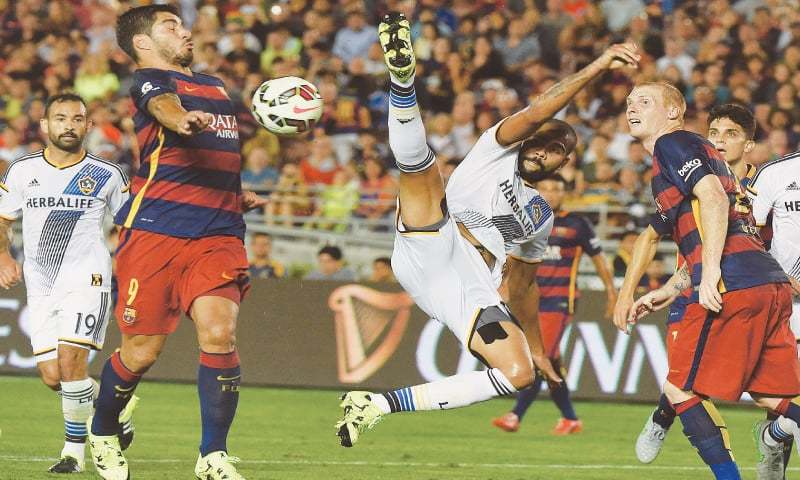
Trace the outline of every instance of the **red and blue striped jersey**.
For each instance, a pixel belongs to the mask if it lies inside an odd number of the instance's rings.
[[[141,165],[132,182],[130,199],[115,217],[115,222],[127,228],[144,230],[181,238],[197,238],[217,235],[244,236],[245,228],[241,208],[241,161],[238,126],[234,107],[219,78],[194,72],[191,76],[173,71],[147,68],[135,71],[130,92],[136,108],[134,123],[140,150]],[[197,110],[210,113],[215,118],[204,131],[191,136],[182,136],[164,127],[148,112],[147,104],[150,99],[166,93],[176,94],[187,111]]]
[[[540,295],[539,311],[548,312],[561,312],[573,314],[575,309],[575,304],[579,294],[576,283],[579,264],[583,253],[594,256],[602,252],[600,244],[590,223],[582,216],[573,213],[561,211],[555,217],[553,227],[548,242],[548,246],[542,262],[537,271],[537,279]]]
[[[700,223],[699,200],[691,193],[696,184],[707,175],[716,175],[729,198],[728,230],[722,255],[720,292],[744,289],[764,284],[787,282],[786,277],[775,260],[765,250],[763,244],[757,234],[748,203],[739,183],[719,152],[703,137],[687,131],[679,130],[663,136],[656,141],[653,158],[653,174],[651,185],[657,208],[663,221],[669,224],[680,253],[688,263],[694,288],[699,286],[702,273],[702,231]],[[697,301],[698,296],[696,291],[691,301]]]

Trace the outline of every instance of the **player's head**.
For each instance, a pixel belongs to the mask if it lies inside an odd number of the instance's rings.
[[[730,103],[716,106],[711,110],[708,120],[708,139],[723,156],[727,163],[738,163],[744,155],[751,152],[755,146],[754,138],[756,127],[756,123],[753,113],[747,108],[739,104]]]
[[[251,236],[250,245],[250,252],[253,257],[257,259],[262,259],[267,258],[271,255],[272,237],[268,233],[256,232]]]
[[[626,114],[631,135],[639,140],[651,139],[670,129],[675,127],[679,128],[683,126],[683,119],[686,108],[686,103],[682,94],[676,87],[664,82],[642,83],[635,87],[627,97],[627,107]]]
[[[121,49],[139,64],[166,63],[183,67],[188,67],[193,62],[193,46],[191,40],[191,31],[184,27],[175,7],[168,5],[149,5],[130,9],[118,18],[116,30],[117,41]]]
[[[566,192],[566,181],[559,173],[554,173],[536,183],[536,188],[548,204],[554,211],[559,209],[563,202]]]
[[[563,166],[577,143],[577,137],[575,132],[569,124],[559,120],[551,119],[546,122],[530,137],[521,144],[518,155],[518,170],[522,179],[531,184],[538,182]]]
[[[79,95],[72,93],[61,93],[47,99],[44,116],[40,121],[41,130],[47,135],[48,144],[69,152],[78,152],[82,148],[83,142],[88,130],[91,126],[91,122],[88,118],[86,105],[84,101]]]

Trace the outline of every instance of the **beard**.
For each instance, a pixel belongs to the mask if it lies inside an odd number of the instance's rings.
[[[539,160],[528,159],[528,161],[533,161],[538,165],[539,169],[534,171],[525,166],[526,159],[522,158],[518,158],[518,171],[521,178],[526,182],[530,184],[534,184],[549,176],[552,172],[547,170]]]
[[[82,143],[83,139],[77,135],[73,136],[66,136],[63,134],[57,137],[50,134],[48,138],[51,144],[63,151],[74,153],[78,152],[82,147]]]
[[[185,53],[181,53],[181,51],[175,51],[174,49],[162,47],[163,48],[159,48],[159,54],[162,58],[166,60],[172,64],[178,65],[182,67],[188,67],[192,64],[193,60],[193,51],[188,49]]]

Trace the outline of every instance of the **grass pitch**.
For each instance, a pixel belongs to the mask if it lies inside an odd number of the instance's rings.
[[[651,466],[638,464],[632,446],[652,406],[602,403],[577,403],[576,408],[584,423],[584,432],[567,437],[554,437],[548,434],[557,419],[557,412],[546,394],[533,407],[519,433],[507,434],[490,425],[490,419],[512,407],[512,399],[500,399],[460,410],[389,416],[350,450],[339,446],[333,427],[340,414],[336,392],[244,387],[228,445],[231,454],[243,458],[238,470],[248,479],[445,480],[524,480],[577,479],[609,480],[648,479],[706,479],[712,477],[681,433],[679,420],[668,437],[664,451]],[[127,453],[133,479],[191,479],[193,474],[200,431],[198,399],[193,385],[150,383],[146,381],[136,390],[141,399],[135,418],[136,440]],[[45,470],[57,458],[64,438],[59,398],[34,378],[0,377],[0,479],[57,479]],[[752,424],[764,414],[755,408],[721,408],[731,433],[734,451],[745,478],[754,479],[755,452],[750,431]],[[98,478],[90,466],[89,472],[73,478]],[[790,477],[800,474],[790,468]]]

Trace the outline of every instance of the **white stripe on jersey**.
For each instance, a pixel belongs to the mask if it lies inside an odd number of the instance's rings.
[[[127,178],[119,167],[88,153],[80,162],[65,168],[59,168],[47,162],[42,150],[20,158],[10,165],[2,181],[6,189],[0,192],[0,215],[9,218],[23,217],[24,276],[29,296],[48,295],[56,289],[68,291],[92,287],[110,288],[111,263],[102,228],[107,209],[113,215],[127,200]]]

